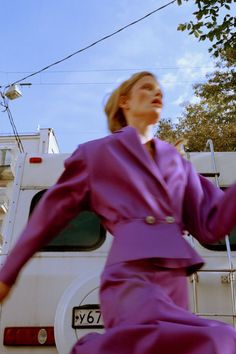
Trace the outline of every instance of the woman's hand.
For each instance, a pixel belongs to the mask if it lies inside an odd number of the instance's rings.
[[[11,287],[4,283],[0,281],[0,303],[3,302],[3,301],[7,296],[11,288]]]

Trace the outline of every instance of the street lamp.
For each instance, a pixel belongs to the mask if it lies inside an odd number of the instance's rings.
[[[4,94],[8,99],[13,100],[22,96],[22,94],[18,85],[16,84],[12,84],[14,85],[10,85],[7,89]]]
[[[13,100],[22,96],[21,89],[20,91],[20,86],[31,86],[31,83],[23,83],[21,84],[12,84],[6,87],[6,91],[4,93],[4,97],[5,95],[8,99]]]

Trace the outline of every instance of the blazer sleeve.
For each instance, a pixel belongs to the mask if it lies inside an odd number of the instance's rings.
[[[36,251],[40,250],[40,248],[51,240],[81,211],[85,209],[89,209],[89,194],[88,173],[85,160],[83,157],[83,150],[81,145],[65,162],[65,169],[61,176],[55,185],[48,190],[44,195],[33,212],[27,225],[7,258],[5,263],[0,272],[0,281],[10,285],[14,283],[18,274],[22,267]]]
[[[187,230],[197,239],[201,242],[206,243],[214,243],[221,239],[231,231],[236,225],[236,182],[224,192],[218,188],[211,182],[202,176],[198,175],[191,163],[185,160],[187,175],[187,183],[185,191],[183,210],[183,220]]]

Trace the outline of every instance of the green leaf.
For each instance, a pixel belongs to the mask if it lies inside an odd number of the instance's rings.
[[[210,22],[206,22],[208,23],[205,23],[205,26],[208,28],[212,28],[213,26],[214,25]]]
[[[206,40],[207,36],[208,35],[201,35],[201,39],[202,41]]]
[[[209,32],[207,36],[210,41],[213,41],[214,37],[214,33],[213,32]]]
[[[186,30],[186,26],[188,25],[184,24],[180,24],[177,28],[177,30],[182,31]]]
[[[199,20],[203,17],[203,13],[201,12],[197,13],[196,12],[196,16],[197,20]]]
[[[189,35],[197,36],[199,40],[203,41],[207,39],[217,45],[214,47],[210,44],[212,47],[211,52],[212,56],[220,56],[223,48],[223,51],[225,47],[236,48],[236,35],[235,31],[236,23],[236,18],[231,13],[232,4],[236,2],[236,0],[193,0],[195,8],[193,12],[194,20],[190,20],[184,24],[179,25],[178,30],[184,31],[187,30]],[[176,0],[179,4],[183,4],[190,0]],[[223,16],[221,16],[221,12],[223,12]],[[204,34],[207,37],[203,37]]]

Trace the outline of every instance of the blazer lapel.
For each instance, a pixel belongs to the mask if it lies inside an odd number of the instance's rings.
[[[161,141],[155,138],[154,140],[155,146],[155,160],[152,159],[147,150],[142,144],[138,135],[136,129],[130,126],[124,128],[114,133],[114,134],[119,133],[118,139],[121,143],[133,156],[145,169],[155,177],[168,195],[168,191],[166,183],[162,175],[161,171],[158,167],[158,155],[162,154],[161,147],[158,146]]]
[[[175,148],[171,146],[165,142],[156,138],[155,141],[156,149],[155,160],[161,175],[164,181],[167,185],[169,185],[168,189],[172,187],[170,184],[172,183],[173,178],[176,178],[179,172],[178,163],[176,160],[176,153]]]

